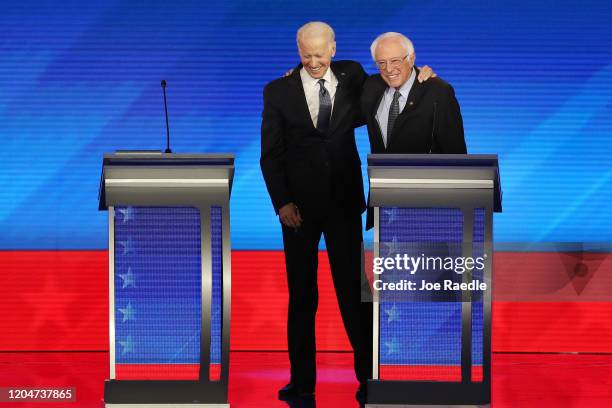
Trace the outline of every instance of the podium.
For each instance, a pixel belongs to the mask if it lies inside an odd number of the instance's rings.
[[[491,300],[492,290],[493,212],[501,212],[501,193],[497,155],[369,155],[370,206],[374,207],[373,294],[374,323],[373,328],[373,379],[368,382],[368,407],[407,405],[484,405],[490,403],[491,389]]]
[[[190,407],[227,407],[229,360],[231,282],[229,202],[234,172],[234,156],[229,154],[170,154],[151,152],[118,153],[104,155],[98,209],[108,211],[109,249],[109,304],[110,378],[105,381],[104,400],[107,407],[175,406]]]

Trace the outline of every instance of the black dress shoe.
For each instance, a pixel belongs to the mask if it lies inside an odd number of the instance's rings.
[[[359,387],[355,395],[356,400],[361,404],[365,404],[367,401],[367,384],[366,382],[362,382]]]
[[[292,383],[289,383],[278,391],[278,400],[285,401],[300,398],[305,398],[314,396],[314,391],[302,388]]]

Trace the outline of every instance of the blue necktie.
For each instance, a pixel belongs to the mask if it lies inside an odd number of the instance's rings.
[[[328,130],[329,126],[332,109],[332,105],[331,100],[329,93],[324,86],[325,79],[320,79],[318,82],[320,86],[319,95],[319,109],[317,123],[316,128],[324,133]]]
[[[391,106],[389,110],[387,129],[387,138],[386,145],[389,146],[394,125],[397,118],[399,114],[399,99],[401,95],[399,91],[396,90],[394,94]]]

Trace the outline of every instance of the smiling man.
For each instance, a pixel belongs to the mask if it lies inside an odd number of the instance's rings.
[[[372,153],[466,153],[462,118],[458,102],[452,86],[438,77],[424,82],[414,81],[419,74],[419,69],[414,66],[416,56],[412,42],[401,33],[389,32],[378,36],[371,45],[371,53],[380,73],[369,77],[364,86],[361,98],[361,105],[366,117]]]
[[[311,22],[298,29],[297,42],[301,63],[290,75],[270,82],[264,89],[264,108],[262,116],[260,166],[274,207],[279,216],[282,230],[289,295],[288,322],[288,344],[291,373],[290,383],[279,391],[279,399],[285,400],[313,395],[316,379],[315,354],[315,317],[318,301],[317,279],[318,247],[322,234],[325,240],[334,285],[342,319],[354,353],[356,376],[362,385],[371,377],[372,363],[371,327],[372,305],[361,301],[362,213],[365,209],[361,164],[355,142],[354,128],[363,124],[359,109],[359,98],[362,86],[367,76],[360,64],[353,61],[332,61],[336,48],[334,33],[329,25],[319,22]]]
[[[364,85],[361,97],[361,108],[366,118],[369,138],[372,153],[408,154],[427,153],[464,154],[467,152],[464,136],[463,123],[459,105],[452,86],[438,77],[423,82],[415,81],[419,74],[419,69],[414,66],[416,56],[412,42],[401,33],[389,32],[376,37],[371,46],[371,54],[379,70],[379,74],[370,76]],[[367,229],[373,228],[373,213],[370,208],[367,219]]]

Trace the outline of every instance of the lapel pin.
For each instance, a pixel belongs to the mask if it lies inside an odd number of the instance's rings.
[[[409,105],[411,106],[415,104],[414,103],[413,101],[409,101]]]

